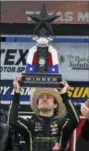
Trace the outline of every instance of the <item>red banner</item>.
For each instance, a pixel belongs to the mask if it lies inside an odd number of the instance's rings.
[[[40,13],[40,9],[43,4],[45,4],[47,8],[49,14],[59,15],[59,17],[54,23],[60,24],[58,23],[73,24],[89,24],[89,1],[34,1],[36,2],[32,1],[1,1],[1,23],[27,23],[32,22],[31,17],[30,19],[29,15],[34,13],[38,14]]]

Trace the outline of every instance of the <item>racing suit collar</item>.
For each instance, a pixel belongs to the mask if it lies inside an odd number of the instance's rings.
[[[55,116],[48,117],[39,115],[40,118],[46,120],[50,120]]]

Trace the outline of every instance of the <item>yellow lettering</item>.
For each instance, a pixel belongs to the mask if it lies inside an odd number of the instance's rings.
[[[69,91],[68,92],[68,96],[72,98],[81,98],[79,97],[83,98],[88,97],[89,99],[89,87],[70,87]]]
[[[83,98],[88,97],[89,97],[89,87],[86,87],[84,91],[82,96]]]
[[[81,87],[76,87],[74,92],[73,95],[74,98],[77,98],[81,97],[84,90],[84,87],[79,88]]]

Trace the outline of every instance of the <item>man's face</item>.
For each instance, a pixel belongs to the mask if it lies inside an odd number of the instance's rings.
[[[58,105],[54,103],[54,97],[52,95],[48,94],[41,94],[38,101],[38,110],[43,111],[54,110],[57,106]]]

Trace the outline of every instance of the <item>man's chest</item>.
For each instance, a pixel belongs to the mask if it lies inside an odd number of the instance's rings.
[[[37,121],[35,122],[34,127],[34,136],[37,137],[42,137],[48,139],[49,139],[50,136],[52,138],[60,136],[61,132],[62,125],[60,124],[55,120],[56,121],[49,121],[51,122],[45,121],[39,121],[41,122]]]

